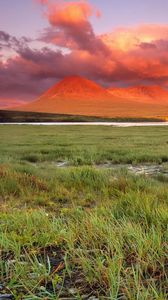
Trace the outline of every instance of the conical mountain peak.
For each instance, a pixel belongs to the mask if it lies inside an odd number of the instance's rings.
[[[65,78],[56,84],[51,88],[43,95],[40,98],[44,97],[51,98],[59,95],[61,97],[77,97],[82,98],[93,97],[97,96],[101,97],[101,95],[108,97],[109,96],[106,90],[105,89],[94,82],[85,78],[80,76],[75,75],[73,76],[69,76]]]

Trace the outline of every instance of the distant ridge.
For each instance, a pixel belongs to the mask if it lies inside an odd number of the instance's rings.
[[[40,112],[61,114],[65,114],[89,116],[112,117],[135,117],[148,118],[155,117],[159,118],[168,115],[168,92],[159,87],[152,87],[148,88],[144,87],[136,87],[124,89],[112,88],[106,89],[94,82],[85,78],[78,76],[69,76],[60,81],[43,94],[36,100],[24,106],[17,107],[18,111]],[[12,109],[16,111],[16,108]]]
[[[159,86],[134,86],[136,87],[118,88],[108,88],[107,90],[114,96],[115,96],[131,100],[149,103],[168,104],[168,91],[165,89]]]

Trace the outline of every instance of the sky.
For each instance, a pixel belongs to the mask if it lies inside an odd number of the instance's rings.
[[[157,85],[168,87],[168,0],[74,0],[0,0],[0,104],[9,105],[35,99],[55,83],[67,76],[74,75],[81,75],[97,82],[105,86]]]

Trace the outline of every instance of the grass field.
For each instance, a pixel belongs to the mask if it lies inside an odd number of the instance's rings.
[[[3,293],[8,295],[8,299],[74,299],[147,300],[166,300],[168,296],[168,186],[166,177],[155,177],[135,176],[130,174],[124,169],[118,170],[98,169],[94,166],[109,161],[117,163],[152,163],[159,164],[164,163],[167,167],[168,157],[168,136],[166,127],[130,128],[95,127],[55,127],[13,126],[1,125],[0,130],[0,202],[0,300]],[[57,162],[66,161],[71,165],[67,168],[57,168]]]

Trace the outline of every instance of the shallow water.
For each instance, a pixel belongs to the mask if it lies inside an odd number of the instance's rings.
[[[107,164],[102,164],[95,166],[98,168],[103,168],[115,170],[118,169],[118,170],[122,169],[126,169],[127,170],[131,173],[135,174],[136,175],[157,175],[161,174],[166,175],[168,176],[168,169],[167,169],[162,165],[146,164],[145,166],[144,164],[140,165],[124,164],[119,164],[105,163]]]
[[[96,165],[93,166],[97,168],[98,169],[105,169],[118,170],[125,169],[129,172],[136,175],[145,175],[149,176],[160,175],[164,175],[168,176],[168,168],[164,168],[166,167],[164,165],[152,164],[141,164],[136,165],[128,164],[114,164],[109,162],[107,163]],[[61,168],[74,167],[67,162],[69,161],[63,161],[61,162],[55,163],[55,166],[59,168]]]
[[[0,125],[26,125],[41,126],[39,125],[46,126],[79,126],[77,125],[84,126],[105,126],[124,127],[138,127],[149,126],[147,127],[154,126],[168,126],[168,122],[38,122],[34,123],[30,122],[25,122],[27,123],[0,123]]]

